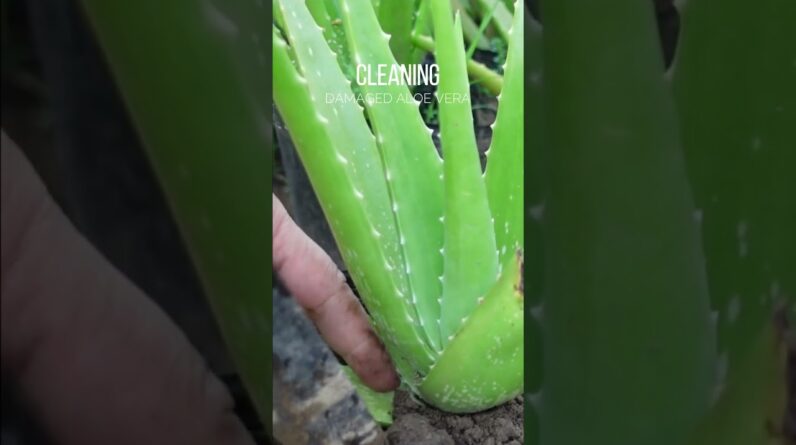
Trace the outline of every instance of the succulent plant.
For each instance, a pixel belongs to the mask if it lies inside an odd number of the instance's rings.
[[[373,322],[405,382],[415,393],[436,407],[453,412],[474,412],[499,404],[521,393],[523,382],[523,301],[522,278],[523,220],[522,123],[523,75],[522,6],[514,18],[504,86],[485,172],[482,174],[475,140],[460,19],[454,20],[449,1],[430,2],[438,65],[442,160],[407,85],[357,85],[364,98],[364,109],[358,102],[341,100],[355,92],[322,30],[302,1],[280,0],[275,7],[278,26],[274,27],[274,99],[300,155],[345,260]],[[339,0],[340,19],[348,53],[355,64],[394,66],[396,61],[369,0]],[[392,103],[381,103],[378,97],[393,97]]]
[[[363,91],[346,80],[359,57],[369,63],[394,63],[372,5],[368,0],[307,0],[285,0],[281,0],[274,10],[279,28],[274,30],[274,97],[294,136],[360,291],[407,384],[433,404],[452,411],[478,410],[516,394],[526,376],[526,443],[550,445],[759,445],[785,442],[779,431],[785,404],[784,329],[775,316],[783,300],[793,316],[796,291],[796,217],[795,82],[796,3],[790,0],[691,0],[679,3],[681,26],[675,63],[666,70],[662,62],[652,2],[627,0],[597,2],[547,1],[543,4],[544,28],[527,14],[520,26],[516,5],[500,109],[484,178],[476,166],[467,104],[441,104],[443,161],[439,159],[413,103],[325,106],[317,92]],[[271,103],[266,52],[268,13],[264,2],[168,1],[111,2],[83,0],[183,233],[239,370],[266,426],[271,416],[269,378],[270,275],[261,270],[268,261],[268,188]],[[425,37],[433,17],[434,41],[443,77],[442,91],[466,93],[460,34],[450,22],[448,1],[426,0],[417,15],[412,34]],[[521,202],[525,193],[529,204],[528,241],[518,263],[515,248],[523,245]],[[369,87],[364,91],[402,93],[405,87]],[[528,158],[526,189],[521,188],[523,156]]]

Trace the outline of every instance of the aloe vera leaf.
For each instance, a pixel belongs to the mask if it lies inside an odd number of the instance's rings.
[[[360,106],[352,102],[342,104],[331,100],[337,95],[352,94],[349,83],[342,74],[323,36],[304,5],[300,7],[294,2],[280,0],[279,5],[285,18],[288,38],[299,62],[299,66],[314,104],[311,108],[322,122],[328,121],[330,137],[335,143],[340,156],[338,163],[349,166],[352,189],[351,193],[361,201],[372,221],[373,226],[372,235],[380,239],[385,251],[385,260],[394,265],[400,264],[400,250],[398,236],[390,208],[389,192],[383,176],[380,158],[375,139],[368,126]],[[405,291],[405,275],[397,272],[399,290]],[[374,175],[374,170],[380,173]]]
[[[414,319],[405,270],[399,267],[402,262],[398,233],[392,213],[391,203],[375,139],[370,132],[359,105],[354,103],[326,103],[326,94],[354,94],[304,5],[293,2],[280,2],[290,34],[300,33],[301,38],[293,40],[293,48],[308,78],[296,78],[295,83],[303,80],[309,101],[296,110],[299,93],[294,91],[296,98],[274,93],[278,108],[283,116],[326,215],[341,252],[374,323],[401,373],[410,384],[418,378],[414,370],[423,375],[432,364],[434,353],[425,341],[419,323]],[[303,127],[316,121],[323,125],[334,150],[320,150],[302,140]],[[329,176],[329,172],[335,172],[334,180],[327,182],[316,178]],[[352,220],[356,214],[361,214],[361,220]]]
[[[478,5],[484,16],[490,11],[492,11],[492,21],[497,32],[506,41],[510,40],[509,31],[512,25],[513,15],[503,2],[500,0],[478,0]]]
[[[460,21],[452,22],[450,4],[446,1],[436,1],[431,4],[435,33],[437,37],[436,57],[440,72],[439,84],[441,137],[444,165],[445,204],[444,209],[444,243],[445,255],[440,325],[444,345],[450,341],[477,303],[478,299],[484,296],[497,277],[497,254],[495,246],[494,224],[490,213],[485,186],[481,172],[474,132]]]
[[[524,249],[524,181],[523,177],[524,131],[523,110],[525,78],[524,74],[523,25],[524,16],[522,8],[518,8],[510,34],[510,38],[504,74],[504,90],[498,98],[499,104],[490,147],[487,153],[485,180],[490,209],[494,220],[496,244],[499,254],[499,263],[503,264],[514,255],[515,249]]]
[[[438,408],[449,412],[460,413],[481,411],[509,400],[521,393],[523,384],[523,307],[522,258],[519,252],[515,252],[514,260],[510,261],[497,281],[477,306],[454,340],[449,343],[443,355],[420,386],[420,395],[427,401]]]
[[[340,178],[345,178],[347,174],[334,155],[335,147],[324,127],[316,119],[306,119],[306,111],[313,103],[306,88],[305,80],[300,77],[290,62],[285,42],[274,32],[273,40],[274,44],[273,58],[274,76],[274,100],[283,116],[295,133],[294,140],[306,170],[310,172],[310,179],[324,209],[337,209],[340,215],[329,219],[335,238],[339,245],[349,246],[342,255],[357,256],[359,251],[370,253],[363,258],[368,261],[384,261],[378,249],[378,242],[368,237],[358,236],[364,231],[368,230],[370,225],[362,207],[348,200],[340,200],[335,191],[340,182]],[[411,379],[413,363],[405,357],[405,353],[396,350],[394,336],[385,340],[399,372]],[[367,284],[368,293],[361,295],[368,305],[373,306],[371,291],[375,294],[380,291],[392,293],[393,283],[380,280],[372,284]],[[405,315],[411,314],[393,297],[381,302],[384,310],[403,311]],[[383,316],[376,314],[371,317],[378,331],[383,335],[382,325],[388,323]],[[310,148],[317,151],[307,154]]]
[[[346,38],[338,8],[338,0],[305,0],[307,7],[316,23],[323,30],[323,34],[330,48],[337,58],[338,64],[348,80],[352,82],[352,89],[356,95],[361,92],[357,83],[354,81],[356,73],[356,69],[346,43]],[[278,11],[277,3],[274,3],[274,9]]]
[[[480,82],[491,94],[498,95],[502,89],[503,81],[503,77],[499,74],[480,63],[471,59],[466,59],[466,68],[467,72],[473,80]],[[413,44],[418,47],[430,52],[434,51],[435,45],[434,41],[431,37],[422,35],[412,35]]]
[[[413,24],[414,8],[410,5],[415,1],[399,0],[381,0],[378,6],[378,19],[384,32],[390,35],[389,45],[396,61],[400,64],[409,64],[412,50],[411,36]]]
[[[331,47],[333,45],[333,41],[337,38],[337,34],[333,31],[331,23],[331,18],[327,10],[327,5],[325,0],[305,0],[308,9],[317,25],[322,28],[324,36]],[[281,9],[277,7],[276,2],[273,8],[281,13]],[[284,23],[283,18],[281,23]]]
[[[220,12],[210,3],[145,1],[117,3],[85,0],[83,4],[159,180],[206,292],[231,356],[267,430],[271,429],[270,337],[271,333],[270,274],[262,272],[262,267],[269,263],[270,204],[268,198],[271,166],[269,145],[272,132],[265,104],[252,99],[259,96],[265,103],[269,98],[268,84],[254,82],[268,65],[260,65],[257,47],[247,31],[258,32],[251,24],[260,18],[267,20],[268,10],[251,6],[250,22]]]
[[[674,105],[666,85],[652,2],[629,0],[586,2],[561,0],[544,3],[544,72],[550,167],[550,194],[545,221],[547,285],[542,320],[544,343],[544,382],[541,407],[541,443],[559,444],[668,445],[681,443],[707,409],[712,389],[715,354],[706,277],[697,227],[692,218],[694,208],[681,155]]]
[[[719,315],[719,352],[727,358],[727,378],[731,379],[750,344],[766,326],[777,301],[796,295],[796,239],[793,223],[796,219],[796,202],[792,196],[796,186],[796,151],[793,146],[796,139],[796,29],[796,3],[782,0],[762,0],[749,9],[743,2],[702,0],[688,3],[681,8],[682,28],[671,76],[679,113],[688,172],[698,209],[695,218],[700,220],[712,302]]]
[[[787,346],[781,326],[776,322],[769,321],[761,331],[753,337],[746,350],[739,354],[736,371],[723,383],[725,387],[709,414],[698,427],[688,445],[786,445],[782,423],[787,403],[788,390],[786,380]]]
[[[392,209],[400,234],[400,243],[404,260],[400,267],[404,268],[409,279],[411,301],[417,310],[420,323],[432,347],[438,351],[442,348],[439,328],[440,306],[438,300],[443,288],[438,278],[443,272],[443,230],[439,220],[443,213],[442,161],[438,155],[431,138],[431,130],[425,126],[416,103],[408,87],[401,85],[361,85],[363,93],[390,99],[389,103],[375,100],[365,105],[382,155],[392,202]],[[374,12],[366,0],[343,0],[347,11],[343,15],[351,53],[374,67],[380,64],[392,66],[397,62],[392,55],[386,38],[373,38],[383,35]]]

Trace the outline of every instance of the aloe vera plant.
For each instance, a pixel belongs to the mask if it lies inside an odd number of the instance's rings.
[[[517,396],[523,388],[523,313],[522,262],[523,252],[522,184],[523,8],[514,17],[504,85],[485,174],[481,172],[473,127],[461,23],[447,0],[430,2],[439,75],[438,93],[443,159],[438,155],[415,101],[406,85],[357,85],[365,96],[364,109],[355,101],[341,100],[354,92],[322,29],[302,1],[280,0],[275,7],[274,50],[274,100],[286,123],[350,271],[373,322],[407,386],[432,405],[451,412],[471,412],[485,409]],[[369,0],[339,0],[339,12],[347,50],[355,64],[395,66],[396,60]],[[378,97],[394,97],[393,103],[380,103]]]
[[[480,410],[518,393],[527,375],[526,443],[549,445],[765,445],[786,443],[778,431],[785,404],[783,327],[771,317],[783,302],[793,312],[796,235],[794,222],[796,86],[794,81],[796,3],[791,1],[691,0],[679,4],[682,27],[675,62],[667,71],[661,62],[651,2],[628,0],[596,2],[545,1],[544,28],[515,5],[501,100],[485,177],[478,172],[467,104],[441,103],[443,161],[438,157],[414,104],[325,104],[323,93],[406,93],[407,88],[351,85],[348,77],[354,64],[395,62],[372,7],[381,0],[280,0],[274,10],[274,93],[375,324],[407,384],[428,401],[451,412]],[[83,0],[180,223],[242,375],[266,425],[270,417],[267,349],[269,276],[261,277],[266,263],[267,189],[268,92],[263,83],[263,4],[179,1],[120,3]],[[451,24],[448,1],[427,0],[413,31],[428,33],[433,19],[434,47],[442,73],[441,92],[466,93],[460,24]],[[516,256],[523,243],[522,194],[529,195],[529,248]],[[528,135],[525,154],[519,99],[525,92]],[[521,190],[521,163],[526,154],[531,166],[527,190]]]

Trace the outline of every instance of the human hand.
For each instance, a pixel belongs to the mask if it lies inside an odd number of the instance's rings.
[[[25,403],[54,443],[79,445],[202,444],[252,445],[250,436],[233,412],[233,402],[226,389],[207,368],[202,359],[166,314],[100,255],[76,230],[54,203],[34,171],[17,147],[2,132],[2,316],[2,373],[18,386]]]
[[[343,358],[365,384],[378,391],[388,391],[396,388],[400,382],[387,353],[368,322],[366,313],[347,284],[344,277],[329,256],[294,223],[277,197],[273,195],[273,267],[280,279],[307,313],[331,348]]]

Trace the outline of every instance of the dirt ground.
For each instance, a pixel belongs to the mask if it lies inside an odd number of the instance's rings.
[[[397,391],[395,397],[394,422],[386,432],[389,445],[521,445],[524,439],[523,428],[523,415],[524,411],[522,397],[518,397],[503,405],[480,413],[461,415],[445,413],[430,407],[414,399],[406,391]]]

